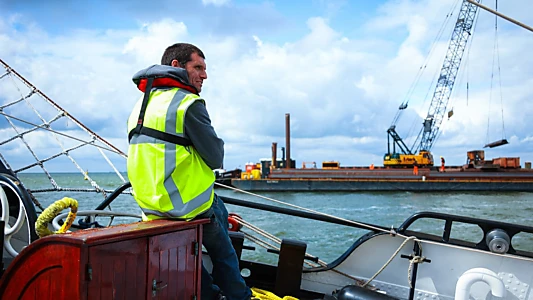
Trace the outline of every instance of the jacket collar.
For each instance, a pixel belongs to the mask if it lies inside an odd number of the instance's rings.
[[[186,69],[163,65],[153,65],[136,73],[132,79],[133,81],[142,92],[145,92],[147,82],[149,77],[154,79],[152,86],[155,87],[176,87],[184,89],[188,91],[197,95],[199,94],[197,90],[194,86],[190,85]]]

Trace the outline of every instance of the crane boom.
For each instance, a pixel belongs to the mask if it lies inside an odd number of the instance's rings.
[[[430,105],[427,116],[423,123],[423,127],[414,144],[415,146],[420,139],[420,143],[414,150],[415,153],[419,150],[426,151],[430,151],[438,135],[446,110],[457,76],[460,66],[462,58],[466,48],[468,39],[472,32],[475,18],[477,13],[478,7],[466,0],[463,1],[447,51],[437,82],[436,87]],[[478,3],[482,0],[477,0]]]
[[[422,128],[413,144],[411,148],[407,147],[402,139],[396,131],[396,127],[394,122],[387,131],[388,135],[388,151],[384,157],[384,165],[393,167],[410,166],[416,164],[420,166],[433,166],[433,157],[430,151],[438,136],[439,132],[455,82],[460,66],[462,58],[466,48],[468,39],[472,32],[476,15],[479,8],[468,0],[463,0],[460,10],[448,47],[439,75],[429,108],[427,116],[424,120]],[[393,152],[390,151],[390,138],[392,138]],[[400,149],[401,153],[396,153],[396,146]],[[405,109],[406,105],[402,104],[400,110]],[[475,0],[478,4],[482,0]]]

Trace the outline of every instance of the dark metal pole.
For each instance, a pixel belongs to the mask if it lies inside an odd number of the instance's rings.
[[[472,0],[467,0],[468,2],[481,8],[500,17],[525,29],[533,32],[533,28],[527,25],[515,20],[500,13],[488,7],[476,2]]]
[[[271,169],[276,169],[277,167],[276,163],[277,161],[277,144],[278,143],[274,142],[272,144],[272,158]]]
[[[411,279],[411,287],[409,293],[409,300],[413,300],[414,299],[414,295],[416,291],[416,281],[417,277],[418,263],[414,263],[412,268]],[[418,242],[414,241],[414,252],[416,256],[420,256],[421,254],[420,248]]]
[[[288,169],[292,168],[291,167],[291,161],[290,156],[291,158],[290,151],[290,114],[288,113],[285,114],[286,140],[286,164],[285,168]]]
[[[357,222],[364,225],[359,225],[342,219],[324,215],[280,207],[264,204],[233,198],[223,196],[219,196],[225,203],[244,207],[267,211],[309,219],[330,223],[348,226],[362,229],[371,230],[367,227],[363,226],[367,225],[379,228],[385,230],[389,231],[391,229],[382,226],[360,222]]]
[[[113,200],[117,198],[118,196],[122,194],[122,192],[131,187],[131,182],[127,182],[122,185],[116,189],[109,195],[108,195],[104,201],[99,204],[95,209],[96,210],[102,210],[104,209],[113,202]]]

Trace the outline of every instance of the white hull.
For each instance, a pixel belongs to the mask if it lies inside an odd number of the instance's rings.
[[[419,264],[416,276],[414,299],[533,299],[533,293],[530,288],[533,283],[533,259],[509,254],[498,254],[485,251],[446,244],[441,244],[433,242],[422,242],[422,255],[431,261]],[[341,262],[330,270],[307,272],[303,274],[302,283],[302,289],[327,294],[355,282],[345,275],[365,280],[368,280],[384,265],[403,242],[404,238],[383,234],[378,234],[358,246]],[[401,299],[409,299],[410,290],[408,277],[410,265],[410,260],[401,257],[402,254],[407,256],[413,255],[414,241],[409,241],[402,248],[398,254],[370,284],[389,295]],[[498,295],[498,284],[503,288],[504,298],[491,295],[491,288],[485,281],[490,281],[490,272],[497,274],[492,289]],[[466,285],[469,289],[464,292],[465,280],[472,281],[472,286]]]

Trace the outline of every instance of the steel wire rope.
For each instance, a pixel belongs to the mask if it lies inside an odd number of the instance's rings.
[[[439,40],[441,39],[445,29],[448,24],[455,9],[460,0],[456,0],[456,2],[452,6],[449,13],[446,15],[445,19],[442,23],[441,27],[431,45],[430,49],[423,65],[423,70],[417,74],[418,78],[415,78],[415,82],[410,88],[405,98],[408,98],[407,102],[403,101],[400,107],[405,106],[406,109],[410,98],[416,87],[422,75],[426,69],[427,65],[435,50]],[[412,132],[420,125],[417,123],[420,119],[414,118],[405,136],[407,140],[412,136]],[[409,149],[411,149],[414,154],[418,151],[418,147],[415,148],[416,145],[423,129],[422,128],[414,141]],[[423,106],[427,100],[429,92],[431,89],[437,73],[436,73],[431,77],[433,78],[430,84],[422,105]],[[397,123],[400,119],[403,109],[399,109],[395,117],[391,126]]]
[[[399,121],[401,116],[401,112],[406,108],[410,100],[410,98],[416,87],[422,75],[426,69],[428,63],[433,54],[437,44],[437,42],[441,37],[444,32],[444,29],[449,21],[451,16],[453,16],[453,12],[457,4],[461,0],[456,0],[449,12],[446,16],[439,29],[432,43],[428,52],[425,57],[425,59],[422,64],[419,68],[416,75],[403,100],[401,104],[399,109],[396,114],[391,125],[391,126],[395,124]],[[400,107],[404,107],[403,109]]]
[[[41,115],[35,108],[28,99],[35,93],[37,89],[34,86],[29,97],[22,97],[27,106],[36,114],[43,124],[44,127],[52,129],[51,126],[51,122],[46,121]],[[80,172],[84,175],[84,171],[74,158],[70,155],[68,151],[65,151],[65,147],[56,134],[54,134],[55,130],[52,130],[52,135],[62,151]],[[93,187],[98,190],[103,190],[92,178],[87,175],[85,175],[86,178]],[[69,116],[64,110],[60,110],[56,108],[60,113],[54,121],[64,116]],[[44,164],[42,164],[42,161],[38,161],[41,168],[45,169]],[[91,134],[92,140],[95,140],[95,136]],[[21,94],[23,96],[21,92],[17,85],[17,89]],[[13,80],[13,83],[16,85],[13,79],[10,75],[9,77]],[[105,192],[103,192],[103,196],[106,197]]]
[[[437,76],[441,72],[440,68],[436,68],[435,72],[430,83],[427,91],[423,99],[421,107],[425,107],[426,104],[429,98],[429,95],[431,91],[435,89],[434,84],[435,80]],[[420,145],[418,142],[421,138],[424,128],[422,127],[417,135],[410,148],[411,150],[412,148],[413,153],[418,152]],[[419,123],[417,123],[421,120],[414,118],[412,122],[408,132],[406,136],[412,136],[412,132],[416,129],[415,128],[419,127]],[[427,109],[424,108],[420,110],[424,111],[429,110],[429,106]],[[445,59],[444,57],[443,60]]]
[[[60,118],[62,116],[58,115],[57,115],[49,121],[47,125],[46,122],[42,124],[18,133],[10,138],[7,139],[0,142],[0,146],[8,143],[32,132],[45,127],[48,127],[50,123],[54,122]],[[10,115],[4,114],[4,116],[10,117]],[[4,113],[3,112],[0,108],[0,113]]]
[[[65,150],[62,152],[57,153],[53,155],[43,159],[41,159],[37,162],[28,165],[15,170],[14,169],[15,174],[20,172],[31,168],[37,166],[54,159],[69,152],[80,148],[88,144],[86,143],[81,143]]]
[[[13,84],[22,97],[18,100],[12,102],[2,106],[2,110],[0,112],[6,119],[13,129],[17,134],[13,139],[7,139],[6,143],[11,140],[18,138],[23,142],[38,164],[46,175],[54,188],[58,188],[57,183],[53,179],[50,173],[47,171],[42,162],[37,156],[36,154],[23,137],[24,133],[19,132],[16,127],[11,120],[9,115],[4,112],[3,109],[4,108],[20,102],[30,97],[35,93],[35,89],[32,89],[30,93],[25,97],[20,89],[11,75],[11,72],[8,72],[9,78],[11,79]],[[45,128],[49,127],[49,123],[43,121],[44,124],[40,126],[36,126],[33,123],[34,128]],[[6,164],[10,169],[14,169],[8,164],[7,165],[7,160],[3,159],[6,163]],[[22,120],[14,117],[12,118],[20,121]],[[29,130],[26,132],[30,132],[34,130]],[[41,115],[37,114],[39,117]],[[56,121],[58,118],[55,118]]]
[[[479,18],[475,18],[472,31],[471,37],[471,41],[467,46],[466,56],[465,61],[465,69],[461,74],[459,80],[459,85],[458,83],[459,87],[463,81],[466,72],[466,95],[467,105],[468,107],[469,87],[469,64],[470,52],[472,48],[476,36],[475,34]],[[441,131],[440,129],[435,138],[435,142],[439,138],[442,133],[442,129]],[[454,89],[453,94],[452,96],[457,96],[458,98],[457,94],[459,93],[459,89]],[[453,108],[454,99],[455,98],[451,97],[450,97],[452,106]]]
[[[492,101],[492,94],[494,86],[494,69],[497,63],[499,71],[499,62],[500,64],[498,49],[498,16],[494,15],[494,45],[492,49],[492,62],[490,78],[489,106],[487,117],[487,134],[485,138],[485,144],[490,144],[490,120]],[[498,0],[496,0],[496,11],[498,11]],[[501,79],[500,81],[500,95],[501,93]],[[503,106],[502,108],[502,121],[503,119]]]
[[[113,152],[125,158],[126,156],[123,152],[96,134],[72,116],[43,93],[27,80],[19,74],[2,60],[0,58],[0,63],[5,67],[6,71],[0,78],[8,77],[12,80],[13,85],[21,96],[18,100],[5,104],[0,107],[0,112],[6,119],[13,129],[17,134],[15,137],[2,142],[1,144],[7,143],[15,139],[20,138],[33,156],[36,161],[36,163],[25,166],[18,170],[13,171],[16,173],[21,171],[38,165],[48,178],[54,190],[61,190],[51,175],[45,167],[43,163],[64,154],[87,179],[96,192],[100,192],[105,198],[107,191],[99,186],[97,182],[87,175],[77,162],[68,152],[86,145],[96,147],[104,159],[111,167],[120,179],[125,182],[124,178],[107,156],[102,150],[103,149]],[[62,151],[45,159],[39,159],[34,151],[24,138],[24,134],[43,128],[51,132]],[[50,124],[64,116],[68,120],[72,120],[77,126],[89,135],[90,140],[86,140],[80,139],[68,134],[64,134],[51,128]],[[4,108],[14,105],[24,100],[27,105],[43,123],[42,125],[35,124],[5,113]],[[60,113],[50,121],[46,121],[35,107],[28,99],[35,94],[38,95],[53,108]],[[66,137],[81,142],[81,144],[72,148],[66,149],[58,138],[58,136]],[[19,131],[11,120],[11,118],[34,127],[23,132]],[[25,97],[14,78],[15,77],[23,82],[30,91]],[[0,154],[0,158],[9,169],[13,170],[3,155]],[[94,143],[99,141],[108,147],[103,147]],[[37,206],[40,203],[34,201]],[[36,200],[33,196],[32,199]]]
[[[20,132],[18,131],[16,126],[13,123],[6,113],[2,110],[1,109],[0,113],[4,116],[6,120],[17,134],[17,135],[26,147],[36,161],[38,162],[40,161],[36,154],[26,141],[23,136],[20,136]],[[43,164],[42,163],[39,165],[43,171],[50,181],[52,185],[56,188],[58,187],[55,181],[52,177],[50,173],[45,169]],[[13,84],[22,97],[23,99],[24,97],[22,93],[22,92],[11,75],[11,71],[8,77],[12,80]],[[13,168],[8,164],[6,160],[5,159],[6,165],[9,169],[13,170]],[[18,99],[17,102],[21,102]],[[12,119],[16,119],[18,118],[14,118]],[[2,62],[1,59],[0,62]]]
[[[53,188],[43,189],[27,189],[32,193],[39,193],[68,191],[71,192],[101,192],[94,189],[90,189],[86,188],[85,189],[81,188],[68,188],[60,187],[57,189]],[[132,195],[132,191],[124,191],[120,194],[125,194]],[[107,193],[112,193],[114,190],[105,189],[104,191]]]
[[[498,34],[498,17],[496,14],[495,16],[494,37],[494,41],[492,63],[489,99],[488,111],[487,120],[487,125],[486,144],[490,144],[490,117],[491,113],[492,99],[494,79],[495,67],[497,66],[499,84],[500,92],[500,97],[502,120],[502,136],[505,136],[504,130],[503,115],[503,99],[501,81],[501,75],[499,55]],[[495,6],[497,12],[498,10],[498,2],[499,1],[495,0]]]
[[[248,239],[260,246],[266,249],[274,249],[279,250],[279,248],[278,247],[263,240],[249,233],[245,232],[243,232],[244,236]]]
[[[282,241],[282,240],[266,231],[250,223],[239,217],[235,218],[234,216],[234,219],[240,224],[254,232],[274,242],[279,245],[281,245]],[[280,248],[278,247],[267,243],[262,240],[261,240],[254,236],[251,237],[253,237],[258,240],[259,240],[267,245],[273,249],[278,250],[279,252]],[[319,260],[318,259],[318,264],[322,266],[327,266],[327,263],[323,261]],[[306,261],[304,261],[308,264],[314,267],[316,267],[316,265],[314,265]],[[311,256],[315,256],[306,252],[305,254]],[[247,233],[245,233],[245,237],[247,235],[252,236]],[[262,246],[266,249],[268,247]],[[254,242],[256,242],[257,243],[255,239]]]
[[[39,125],[8,114],[0,110],[0,114],[26,124],[28,125],[37,126],[41,129],[50,131],[55,133],[56,134],[84,143],[90,143],[84,140],[64,133],[48,128],[47,128],[43,125]],[[123,152],[119,151],[117,151],[113,148],[111,148],[95,144],[92,144],[93,147],[96,147],[122,156]],[[126,156],[123,157],[126,158]]]
[[[304,211],[324,216],[329,217],[342,221],[367,228],[371,230],[378,231],[386,232],[387,233],[391,233],[391,231],[385,230],[381,228],[351,220],[346,219],[317,211],[303,207],[285,202],[268,197],[256,194],[240,189],[230,186],[215,182],[215,186],[216,185],[229,189],[246,194],[260,198],[280,204],[284,205]],[[395,231],[394,234],[398,234]]]
[[[419,132],[415,140],[412,145],[413,152],[417,152],[421,146],[421,141],[423,134],[424,128],[422,127]],[[442,132],[442,131],[439,130],[435,136],[431,145],[433,145],[436,141]],[[477,18],[474,17],[474,29],[469,34],[473,35],[473,33],[475,29],[475,24],[477,24]],[[424,106],[427,101],[429,93],[431,90],[430,88],[424,99]],[[452,31],[452,36],[449,41],[451,42],[453,39],[453,35],[455,31]],[[439,74],[442,68],[443,64],[441,62],[441,69],[439,70]],[[429,105],[428,111],[431,106],[431,102]],[[434,79],[431,84],[431,86],[433,85]],[[437,76],[432,77],[435,79],[436,77]],[[449,99],[451,97],[451,93],[450,95]],[[446,56],[443,58],[446,59]],[[431,150],[429,149],[424,149],[427,150]],[[420,139],[420,144],[419,142]]]
[[[499,58],[499,53],[498,56],[498,72],[500,91],[500,95],[501,109],[502,127],[502,139],[506,139],[505,127],[504,116],[503,94],[501,79],[500,63]]]
[[[414,237],[413,241],[423,243],[464,250],[480,253],[488,254],[503,257],[510,254],[504,254],[494,253],[489,251],[461,246],[445,243],[428,240],[422,240],[413,236],[409,236],[396,232],[393,226],[389,231],[372,225],[359,222],[347,219],[324,213],[316,211],[278,200],[268,197],[256,194],[240,189],[230,186],[215,182],[215,185],[238,192],[246,194],[284,205],[299,209],[305,211],[328,217],[341,221],[362,227],[368,228],[370,230],[376,231],[389,234],[393,236],[397,236],[406,239],[411,239]],[[529,258],[513,255],[513,257],[519,259],[528,261]]]
[[[275,250],[279,252],[280,251],[280,247],[276,246],[265,241],[249,233],[243,232],[245,237],[249,240],[253,242],[257,245],[263,248],[268,250],[269,249]],[[304,263],[312,267],[316,267],[320,266],[319,264],[315,264],[311,262],[304,260]],[[322,266],[327,266],[327,264],[326,264]]]
[[[378,270],[374,277],[379,275],[383,271],[409,240],[413,240],[415,242],[422,242],[414,236],[407,236],[397,233],[393,228],[389,231],[367,224],[362,223],[350,220],[327,214],[285,202],[268,197],[260,195],[215,182],[216,185],[233,190],[239,192],[257,197],[280,204],[288,206],[312,213],[318,214],[339,220],[368,228],[373,230],[382,232],[390,234],[401,237],[405,239],[398,249],[394,252],[390,259]],[[373,278],[370,280],[365,281],[346,273],[336,269],[332,268],[332,271],[354,280],[358,285],[365,287],[368,285]],[[322,266],[326,267],[327,263],[320,261],[323,265]]]
[[[281,244],[282,240],[277,237],[258,227],[246,221],[241,218],[234,218],[238,223],[243,225],[243,226],[248,228],[252,230],[265,237],[270,239],[278,244]]]
[[[114,149],[118,153],[125,158],[127,155],[112,144],[108,142],[88,128],[71,115],[61,107],[57,104],[45,94],[38,89],[1,59],[0,60],[0,64],[2,64],[7,71],[7,72],[11,73],[11,72],[29,88],[33,90],[49,103],[52,106],[59,111],[63,111],[67,115],[69,119],[73,121],[78,127],[94,136],[101,142],[105,144],[109,147]]]
[[[55,158],[61,155],[66,155],[74,164],[79,170],[81,167],[75,161],[68,153],[70,151],[87,145],[91,145],[97,147],[99,146],[91,143],[95,141],[87,141],[80,139],[61,133],[50,128],[48,123],[44,122],[41,126],[24,120],[8,114],[0,110],[0,114],[3,115],[10,124],[15,132],[17,133],[16,138],[21,139],[28,149],[33,156],[36,161],[35,163],[31,164],[15,170],[8,164],[5,164],[16,173],[35,166],[39,166],[43,171],[49,180],[52,185],[56,190],[60,188],[46,168],[45,168],[43,163],[50,160]],[[61,146],[63,151],[44,159],[39,159],[33,150],[24,138],[24,134],[34,131],[33,129],[28,130],[22,133],[17,130],[11,119],[17,120],[17,121],[25,123],[29,125],[34,126],[34,128],[47,130],[53,133],[74,139],[83,143],[79,145],[66,150]],[[104,191],[96,183],[91,182],[91,186],[92,186],[97,190]],[[7,163],[7,161],[2,156],[3,161]],[[0,144],[6,143],[5,141]]]

